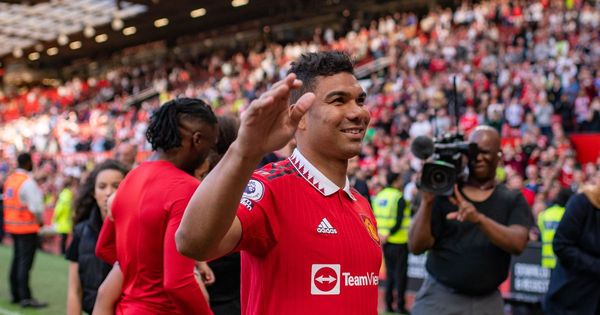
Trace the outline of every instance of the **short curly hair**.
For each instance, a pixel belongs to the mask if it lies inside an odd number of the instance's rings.
[[[291,92],[290,100],[291,104],[295,103],[303,94],[314,91],[316,78],[320,76],[331,76],[340,73],[348,73],[353,74],[354,70],[354,65],[349,55],[340,51],[322,51],[324,52],[307,53],[300,56],[296,61],[292,62],[291,67],[288,71],[288,74],[292,73],[296,74],[297,79],[301,80],[303,84],[302,88]]]

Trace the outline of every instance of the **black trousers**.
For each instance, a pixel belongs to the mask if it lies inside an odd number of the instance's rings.
[[[213,303],[211,300],[211,309],[215,315],[237,315],[241,314],[241,310],[240,301],[239,299],[235,299],[227,302],[223,302]]]
[[[5,235],[4,226],[4,216],[3,211],[2,202],[0,199],[0,242],[1,244],[3,240]],[[1,196],[1,192],[0,194]]]
[[[61,232],[60,237],[60,242],[61,254],[64,256],[66,254],[67,244],[67,239],[68,241],[69,234],[62,234]]]
[[[34,234],[11,234],[13,241],[13,257],[10,272],[10,287],[13,301],[18,302],[22,300],[32,298],[29,283],[30,271],[32,267],[35,255],[38,245],[38,236],[35,232]]]
[[[408,249],[407,244],[394,244],[386,243],[383,247],[385,263],[386,265],[386,279],[385,298],[387,310],[393,310],[394,293],[394,289],[397,289],[398,302],[397,303],[397,309],[405,309],[405,293],[407,285],[408,253]]]

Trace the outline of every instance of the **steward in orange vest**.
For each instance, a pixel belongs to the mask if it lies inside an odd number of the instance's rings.
[[[33,170],[33,163],[31,157],[28,153],[22,153],[17,157],[18,167],[6,180],[3,193],[5,230],[10,234],[13,240],[13,254],[10,271],[10,289],[12,297],[12,303],[28,308],[38,308],[47,307],[47,303],[39,301],[32,297],[30,286],[30,274],[38,244],[38,232],[40,228],[42,213],[44,209],[42,191],[29,173]]]
[[[39,230],[39,222],[36,216],[28,207],[27,203],[21,200],[19,192],[24,183],[30,178],[29,174],[20,169],[19,169],[9,175],[4,185],[3,201],[4,203],[4,228],[7,233],[16,234],[26,234],[37,233]]]

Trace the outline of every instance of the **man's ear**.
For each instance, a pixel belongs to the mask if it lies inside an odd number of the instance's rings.
[[[194,146],[198,146],[202,140],[203,138],[202,134],[199,132],[197,131],[192,134],[192,142]]]
[[[306,112],[301,118],[298,124],[298,127],[296,127],[300,130],[306,130],[306,118],[308,114],[308,112]],[[295,105],[292,105],[290,108],[290,113],[291,111]],[[310,107],[309,110],[310,112]]]

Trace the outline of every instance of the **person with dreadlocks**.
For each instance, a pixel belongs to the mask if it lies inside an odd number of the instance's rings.
[[[186,206],[199,183],[191,174],[201,165],[217,141],[217,119],[209,106],[201,100],[182,98],[167,102],[158,109],[151,119],[146,135],[155,152],[151,158],[130,172],[120,185],[112,203],[111,211],[113,220],[106,220],[102,228],[95,253],[109,264],[119,263],[123,276],[122,294],[115,310],[115,314],[212,314],[194,276],[194,260],[183,256],[177,252],[174,237]]]

